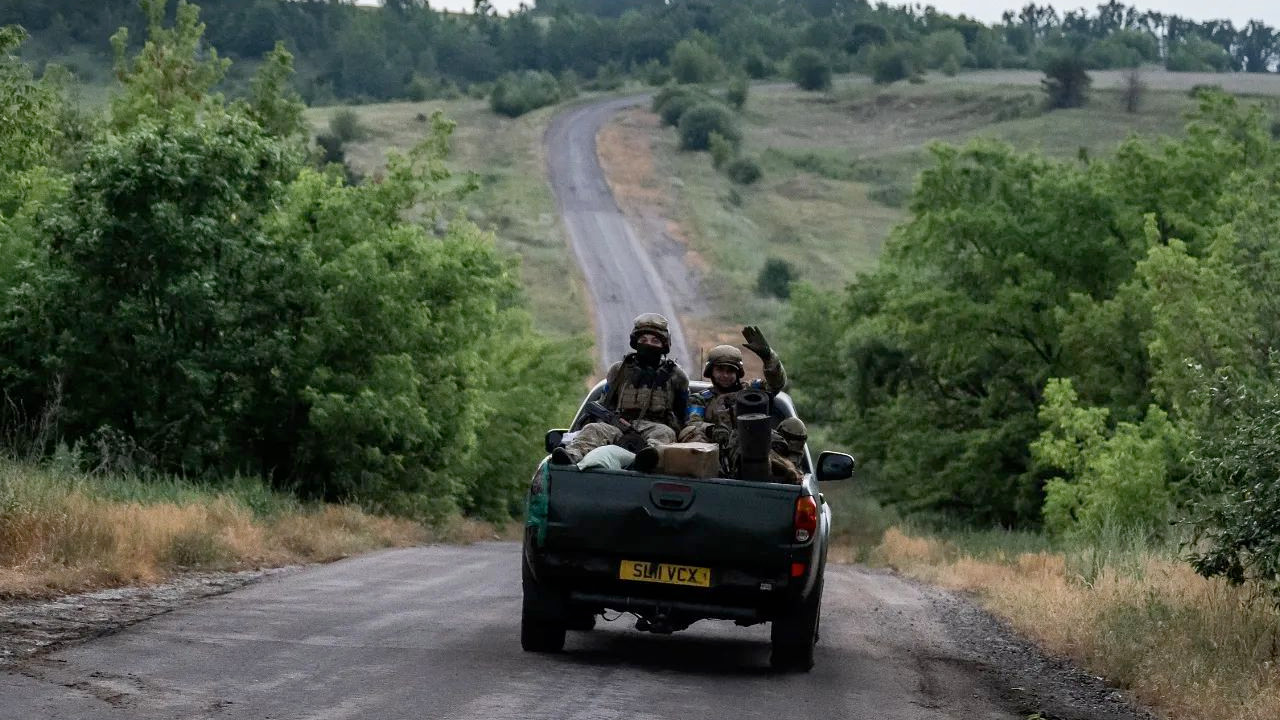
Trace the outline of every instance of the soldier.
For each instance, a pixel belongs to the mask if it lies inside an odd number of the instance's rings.
[[[712,388],[695,394],[690,398],[688,419],[680,435],[681,442],[719,442],[723,447],[735,426],[734,409],[739,391],[746,389],[759,389],[773,395],[783,390],[788,382],[784,368],[759,329],[753,325],[742,330],[746,342],[743,346],[757,355],[764,363],[764,378],[743,383],[745,372],[741,350],[731,345],[721,345],[711,349],[702,376],[712,381]]]
[[[793,416],[782,420],[775,429],[774,449],[799,469],[804,463],[804,451],[807,440],[807,429],[804,423],[797,417]]]
[[[635,351],[611,366],[607,374],[602,404],[630,423],[632,430],[627,433],[611,424],[596,421],[587,425],[564,447],[552,451],[552,462],[556,464],[577,464],[591,450],[608,444],[629,445],[633,452],[674,442],[686,414],[689,401],[688,377],[675,361],[665,357],[670,349],[670,337],[666,318],[657,313],[646,313],[635,318],[629,344]],[[646,464],[650,466],[656,461],[656,451],[642,452]]]

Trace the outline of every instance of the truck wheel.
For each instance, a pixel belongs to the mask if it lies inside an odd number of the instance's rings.
[[[824,579],[820,577],[812,593],[792,615],[773,620],[771,628],[771,642],[772,648],[770,664],[777,671],[793,671],[808,672],[814,666],[814,647],[817,641],[820,619],[821,601]]]
[[[533,577],[527,563],[522,558],[522,576],[523,596],[521,626],[521,645],[524,650],[530,652],[560,652],[565,644],[566,628],[562,618],[561,603],[558,598],[540,585]]]

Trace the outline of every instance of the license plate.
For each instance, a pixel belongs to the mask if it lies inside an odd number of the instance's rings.
[[[701,587],[710,587],[710,569],[700,567],[655,563],[642,561],[622,560],[618,577],[624,580]]]

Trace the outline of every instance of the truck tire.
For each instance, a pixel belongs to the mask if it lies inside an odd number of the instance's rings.
[[[776,619],[771,623],[771,643],[772,647],[770,663],[774,670],[783,672],[790,671],[808,672],[814,666],[814,648],[818,637],[821,609],[821,601],[824,579],[820,575],[811,594],[792,615]]]
[[[523,650],[529,652],[560,652],[565,645],[566,629],[562,616],[562,601],[539,584],[533,576],[526,561],[522,558],[522,577],[523,597],[521,623],[521,645]]]

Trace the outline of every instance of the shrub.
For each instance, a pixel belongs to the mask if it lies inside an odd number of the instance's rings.
[[[960,65],[954,56],[949,56],[944,62],[941,67],[941,70],[944,75],[948,77],[954,77],[959,73]]]
[[[330,134],[343,144],[363,139],[369,136],[368,129],[364,126],[356,112],[348,108],[343,108],[334,113],[329,122]]]
[[[1086,103],[1091,79],[1086,71],[1084,62],[1079,56],[1069,53],[1056,56],[1048,61],[1045,66],[1045,77],[1041,82],[1050,109],[1061,109],[1082,107]]]
[[[791,293],[791,286],[797,276],[792,265],[784,259],[773,257],[769,257],[759,273],[757,279],[757,292],[763,296],[789,300]]]
[[[717,169],[724,168],[736,155],[737,147],[718,132],[712,132],[709,137],[709,148],[712,158],[713,167]]]
[[[788,59],[788,70],[790,78],[799,88],[810,91],[824,91],[831,89],[832,79],[832,72],[830,63],[822,53],[812,48],[802,48],[793,52]]]
[[[751,79],[762,79],[775,75],[776,69],[772,61],[761,51],[756,50],[747,54],[746,58],[743,64],[743,69]]]
[[[549,73],[538,71],[527,71],[517,74],[508,74],[501,77],[495,84],[490,95],[490,105],[494,112],[511,117],[517,117],[535,109],[556,103],[561,99],[561,90],[559,81]]]
[[[709,150],[712,133],[717,133],[735,146],[740,142],[741,136],[730,110],[718,103],[704,102],[689,109],[681,116],[678,124],[681,150]]]
[[[749,84],[747,78],[742,76],[738,76],[729,82],[725,97],[728,104],[739,111],[743,109],[747,101],[749,94]]]
[[[648,85],[659,87],[667,84],[671,79],[671,73],[657,58],[652,58],[639,68],[639,73]]]
[[[721,61],[694,38],[686,38],[678,43],[670,53],[670,68],[672,76],[678,83],[687,84],[708,82],[716,79],[721,70]]]
[[[740,157],[730,161],[726,168],[727,175],[734,183],[745,185],[753,184],[761,178],[762,170],[758,162],[752,158]]]
[[[880,46],[873,48],[868,57],[868,64],[873,80],[876,84],[890,84],[897,81],[910,78],[915,72],[916,66],[912,49],[903,43],[894,45]]]
[[[664,95],[665,90],[654,98],[654,109],[659,114],[663,124],[669,126],[676,126],[684,112],[696,105],[712,101],[711,97],[704,93],[690,89],[677,87],[669,89],[673,92]]]

